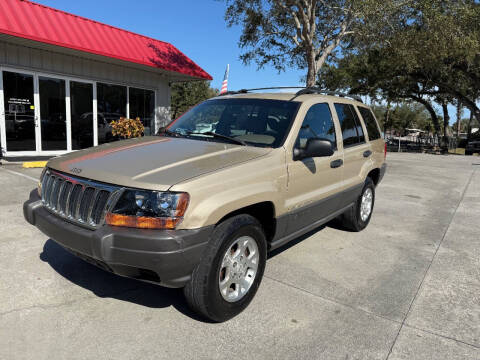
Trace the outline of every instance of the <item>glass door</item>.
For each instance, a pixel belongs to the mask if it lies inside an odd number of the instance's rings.
[[[4,124],[1,124],[4,132],[2,136],[4,150],[11,152],[34,152],[37,150],[36,145],[36,127],[35,114],[34,91],[34,76],[30,74],[7,71],[3,71],[2,75],[3,89],[3,109],[0,109],[4,115]]]
[[[39,76],[38,80],[39,84],[40,114],[41,151],[63,151],[67,150],[67,128],[65,86],[65,80],[47,77]]]
[[[77,150],[87,148],[94,145],[94,123],[93,100],[93,83],[87,83],[74,81],[70,81],[70,101],[72,150]]]

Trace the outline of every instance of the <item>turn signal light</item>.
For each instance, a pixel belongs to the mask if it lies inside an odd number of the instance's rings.
[[[145,229],[174,229],[177,224],[183,219],[181,218],[161,218],[147,217],[107,213],[105,220],[108,225],[126,227]]]
[[[178,223],[183,219],[181,218],[161,218],[147,217],[107,213],[105,220],[108,225],[126,227],[145,229],[174,229]]]

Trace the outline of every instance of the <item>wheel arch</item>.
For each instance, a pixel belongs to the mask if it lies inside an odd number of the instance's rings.
[[[368,174],[367,173],[367,177],[371,178],[375,186],[379,183],[380,179],[380,176],[381,172],[379,168],[375,168],[371,170],[370,170]]]
[[[271,241],[275,235],[277,225],[276,221],[275,210],[275,204],[271,201],[261,201],[263,202],[254,203],[250,205],[239,208],[226,214],[218,221],[216,225],[234,216],[241,214],[247,214],[252,216],[258,220],[262,226],[264,230],[267,242]]]

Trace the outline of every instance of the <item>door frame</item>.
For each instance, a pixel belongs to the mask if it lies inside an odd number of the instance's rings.
[[[96,85],[96,81],[80,78],[60,75],[46,72],[27,70],[22,68],[18,68],[5,66],[0,66],[0,137],[3,155],[7,157],[36,156],[54,156],[64,154],[72,151],[71,126],[71,109],[70,86],[70,81],[92,84],[93,94],[92,102],[94,146],[98,145],[97,132]],[[4,97],[3,82],[3,71],[19,73],[33,76],[34,86],[34,92],[33,96],[35,109],[34,113],[35,123],[35,133],[36,151],[8,151],[6,137]],[[41,149],[41,133],[40,110],[39,77],[43,77],[64,80],[65,82],[65,98],[67,149],[63,150],[45,151]]]
[[[38,95],[38,84],[36,80],[36,76],[34,71],[27,70],[8,67],[4,66],[0,66],[0,98],[1,96],[0,105],[0,123],[2,146],[2,151],[4,151],[4,156],[36,156],[40,155],[38,149],[39,151],[39,143],[38,145],[39,137],[39,114],[37,106],[39,98]],[[35,144],[36,150],[32,151],[18,151],[8,152],[6,137],[5,110],[4,96],[3,79],[3,71],[12,72],[29,75],[33,77],[34,122],[35,128]]]
[[[92,108],[93,110],[93,146],[98,146],[98,120],[97,97],[97,84],[101,83],[121,86],[125,86],[127,90],[126,107],[126,116],[130,118],[130,100],[129,98],[130,88],[135,88],[145,90],[152,91],[154,96],[154,105],[153,124],[155,132],[159,119],[158,110],[159,96],[158,89],[147,86],[139,85],[133,85],[123,82],[117,82],[100,79],[91,79],[55,73],[56,72],[46,72],[39,70],[32,70],[22,67],[9,66],[0,64],[0,138],[2,155],[10,157],[49,156],[54,156],[63,154],[76,150],[72,150],[71,125],[71,106],[70,81],[92,84],[93,90]],[[34,84],[34,92],[33,96],[35,109],[35,139],[36,147],[35,151],[8,151],[6,140],[5,115],[3,79],[3,71],[27,74],[33,76]],[[64,80],[66,88],[65,91],[66,115],[67,131],[67,150],[43,151],[41,147],[40,101],[39,86],[39,76]]]

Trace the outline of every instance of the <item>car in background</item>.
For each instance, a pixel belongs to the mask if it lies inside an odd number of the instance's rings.
[[[473,153],[477,153],[480,154],[480,131],[472,135],[468,141],[467,142],[465,149],[465,155],[473,155]]]

